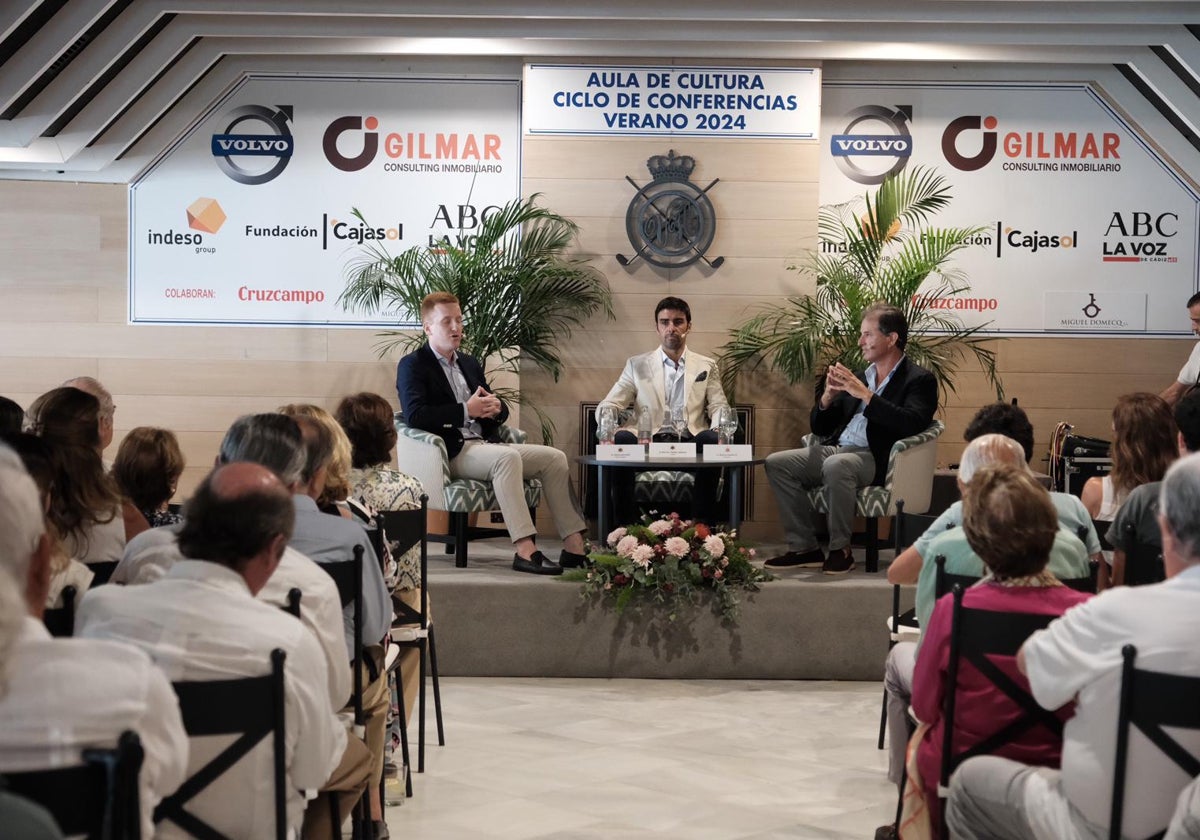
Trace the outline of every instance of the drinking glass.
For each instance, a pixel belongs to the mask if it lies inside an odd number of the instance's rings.
[[[738,429],[739,423],[736,411],[730,406],[721,406],[716,410],[715,423],[719,437],[719,442],[724,445],[731,444]]]
[[[615,435],[617,427],[617,415],[615,410],[610,406],[601,406],[597,412],[597,439],[600,444],[613,444]]]
[[[671,413],[671,426],[680,442],[683,440],[683,435],[688,429],[685,415],[682,407],[675,407]]]

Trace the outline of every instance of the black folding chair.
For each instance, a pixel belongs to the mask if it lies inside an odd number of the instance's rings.
[[[76,586],[65,586],[61,592],[62,607],[44,609],[43,622],[50,634],[55,637],[63,638],[72,636],[76,609],[75,602],[77,595]]]
[[[353,647],[352,669],[353,689],[351,700],[354,718],[354,735],[365,740],[365,718],[362,702],[363,685],[362,674],[364,660],[362,635],[364,547],[356,544],[351,560],[319,563],[320,567],[334,580],[343,607],[352,605]],[[368,798],[366,792],[356,808],[359,812],[352,820],[353,838],[372,837],[372,830]],[[335,836],[341,837],[341,817],[335,795],[331,803],[331,817]]]
[[[87,568],[93,573],[93,579],[90,586],[94,587],[107,584],[116,568],[119,561],[102,561],[87,564]]]
[[[429,617],[427,588],[428,580],[426,525],[427,496],[422,494],[419,508],[408,510],[384,511],[380,513],[388,540],[394,544],[393,553],[398,556],[419,545],[420,554],[420,583],[421,591],[418,609],[396,600],[395,606],[398,613],[391,630],[391,640],[401,648],[416,648],[419,654],[418,735],[418,772],[424,772],[426,704],[426,674],[431,674],[434,695],[435,717],[439,746],[444,746],[445,742],[434,629]]]
[[[936,515],[904,513],[904,500],[896,500],[895,533],[895,553],[897,557],[931,526],[936,519]],[[893,585],[892,612],[889,624],[889,652],[901,639],[900,631],[902,626],[916,627],[915,610],[911,609],[901,613],[900,608],[901,585]],[[885,685],[881,707],[881,718],[877,748],[884,749],[887,721],[887,690]]]
[[[271,652],[271,672],[265,676],[209,681],[184,681],[172,683],[179,701],[184,728],[191,738],[215,735],[238,735],[234,742],[185,781],[176,792],[162,801],[154,811],[154,823],[169,821],[200,840],[229,840],[226,836],[186,809],[187,805],[266,738],[271,735],[273,752],[275,840],[286,840],[288,833],[286,806],[287,787],[286,772],[284,663],[287,654],[279,648]]]
[[[1091,519],[1092,525],[1099,539],[1102,550],[1109,551],[1114,550],[1114,546],[1108,541],[1108,533],[1112,521]]]
[[[1054,712],[1042,708],[1027,689],[1002,670],[990,657],[1002,656],[1015,657],[1023,644],[1033,633],[1048,626],[1057,615],[1005,612],[974,609],[962,606],[964,587],[957,582],[953,587],[953,607],[946,689],[943,704],[943,736],[938,796],[943,799],[947,796],[950,776],[957,766],[970,757],[990,754],[1041,726],[1061,740],[1064,725]],[[955,751],[953,740],[960,666],[964,659],[1021,709],[1021,715],[978,742]],[[946,836],[943,811],[942,835]]]
[[[1144,670],[1136,667],[1137,649],[1133,644],[1128,644],[1122,647],[1122,679],[1119,705],[1109,833],[1110,840],[1121,840],[1123,824],[1123,809],[1128,768],[1129,732],[1132,724],[1159,750],[1179,766],[1189,779],[1200,776],[1200,760],[1167,732],[1167,728],[1200,730],[1200,677]],[[1150,840],[1163,837],[1176,798],[1182,788],[1165,790],[1161,779],[1156,779],[1158,788],[1154,795],[1161,795],[1164,804],[1162,828]]]
[[[141,840],[141,818],[138,778],[144,755],[140,739],[134,731],[126,731],[118,738],[116,747],[111,749],[82,749],[82,764],[70,767],[3,774],[7,789],[44,807],[55,820],[64,835],[84,835],[90,840]]]
[[[937,555],[934,559],[936,568],[935,577],[935,598],[939,599],[946,594],[950,593],[954,586],[958,585],[965,589],[969,588],[977,583],[983,576],[977,576],[949,573],[944,570],[947,559],[944,555]]]
[[[302,594],[301,589],[293,587],[289,591],[286,597],[287,598],[286,605],[282,608],[294,617],[299,619],[300,615]]]
[[[1136,586],[1160,583],[1166,579],[1161,546],[1134,539],[1133,526],[1130,522],[1127,531],[1129,538],[1125,544],[1129,547],[1125,552],[1124,584],[1128,586]]]

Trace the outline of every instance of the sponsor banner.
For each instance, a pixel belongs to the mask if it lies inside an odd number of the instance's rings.
[[[261,77],[250,77],[224,99],[132,186],[130,193],[130,322],[149,323],[329,326],[393,326],[416,323],[418,317],[408,312],[349,313],[338,302],[349,263],[363,254],[363,246],[381,246],[394,255],[413,245],[468,244],[484,217],[520,195],[520,97],[518,81],[424,78]]]
[[[1112,292],[1046,291],[1044,295],[1044,326],[1047,331],[1061,331],[1094,334],[1098,332],[1145,332],[1147,293],[1135,292]]]
[[[815,138],[819,129],[821,71],[815,68],[597,66],[529,64],[525,67],[524,126],[528,134],[645,135]]]
[[[970,325],[987,325],[986,332],[1002,335],[1040,335],[1049,332],[1086,335],[1191,336],[1183,304],[1200,286],[1200,195],[1087,84],[931,83],[883,84],[835,82],[823,86],[821,182],[821,204],[856,202],[859,215],[866,210],[861,199],[890,173],[916,166],[932,167],[949,180],[953,201],[932,220],[937,226],[984,228],[952,262],[969,281],[970,291],[942,305]],[[1095,319],[1080,313],[1093,295],[1104,313]],[[820,243],[827,252],[839,250],[835,243]]]

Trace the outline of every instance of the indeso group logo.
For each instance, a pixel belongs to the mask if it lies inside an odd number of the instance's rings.
[[[293,155],[294,142],[288,123],[293,120],[293,109],[291,105],[272,108],[258,105],[246,105],[235,108],[223,117],[224,131],[212,134],[211,151],[219,168],[234,181],[247,185],[258,185],[266,183],[279,176],[286,168]]]
[[[879,185],[886,177],[898,173],[905,168],[912,154],[913,144],[908,125],[912,118],[912,105],[888,106],[866,105],[854,109],[846,115],[846,124],[841,133],[833,134],[830,141],[830,151],[839,170],[850,179],[863,185]]]
[[[1003,160],[1002,169],[1009,171],[1042,172],[1120,172],[1120,135],[1114,132],[1046,131],[1001,131],[1000,121],[996,116],[964,115],[950,121],[942,132],[941,151],[948,163],[962,171],[977,171],[989,165],[999,155]]]

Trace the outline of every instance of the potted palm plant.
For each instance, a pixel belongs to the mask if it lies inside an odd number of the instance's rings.
[[[963,273],[950,263],[954,254],[971,246],[984,227],[933,227],[928,222],[952,200],[946,178],[929,169],[918,167],[889,176],[873,194],[846,204],[822,206],[817,217],[820,247],[791,268],[816,278],[815,294],[788,298],[783,306],[773,305],[754,314],[733,329],[730,341],[721,348],[720,357],[725,387],[732,391],[741,372],[764,365],[782,374],[789,384],[815,377],[821,381],[828,366],[836,360],[857,371],[865,366],[857,344],[862,313],[874,301],[885,301],[903,309],[910,325],[906,354],[918,364],[930,370],[938,380],[942,396],[954,391],[954,375],[965,356],[973,356],[1001,400],[1004,391],[996,370],[995,352],[980,333],[983,326],[966,327],[952,308],[943,308],[938,302],[966,293],[970,287]]]
[[[605,277],[585,259],[567,254],[579,229],[573,222],[537,204],[538,194],[525,199],[516,199],[485,218],[473,237],[462,236],[458,247],[444,241],[439,247],[414,246],[395,256],[379,243],[364,244],[346,266],[346,286],[339,299],[345,308],[362,312],[401,311],[416,316],[425,295],[435,291],[448,291],[459,298],[466,327],[461,349],[484,362],[489,376],[518,373],[521,359],[529,361],[558,379],[563,368],[557,345],[571,336],[572,330],[600,311],[613,318],[611,294]],[[380,355],[398,346],[404,353],[416,348],[425,340],[420,330],[394,330],[381,333]],[[553,425],[535,404],[545,442],[552,438]],[[520,400],[519,389],[496,387],[501,397]]]

